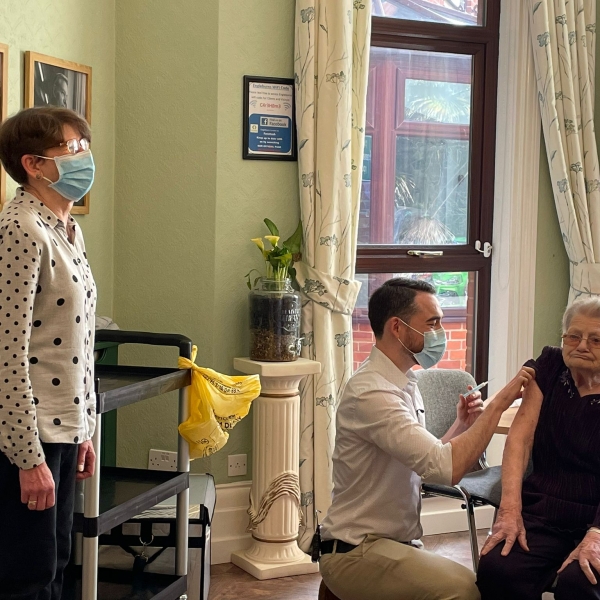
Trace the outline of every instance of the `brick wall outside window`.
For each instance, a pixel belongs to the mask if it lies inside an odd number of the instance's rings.
[[[456,369],[465,370],[467,365],[467,318],[465,315],[464,319],[456,319],[451,322],[444,323],[447,337],[447,349],[444,356],[436,368]],[[375,341],[375,339],[369,323],[361,319],[353,318],[353,366],[355,371],[368,356]]]

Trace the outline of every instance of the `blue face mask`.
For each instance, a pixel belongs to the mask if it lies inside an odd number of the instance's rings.
[[[412,354],[417,362],[425,369],[429,369],[438,363],[444,355],[446,348],[446,337],[445,330],[441,328],[423,333],[415,329],[403,321],[402,322],[409,328],[424,336],[424,343],[423,350],[417,353],[413,352],[404,345],[400,339],[398,339],[405,349]]]
[[[49,187],[56,191],[67,200],[75,202],[81,200],[90,190],[93,184],[95,172],[95,166],[91,151],[89,150],[75,154],[69,154],[52,158],[46,157],[39,157],[49,160],[54,160],[58,170],[59,178],[55,183],[45,177],[43,179],[49,182]]]

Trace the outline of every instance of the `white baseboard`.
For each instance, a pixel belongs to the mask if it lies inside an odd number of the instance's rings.
[[[251,542],[251,535],[245,531],[249,521],[247,511],[249,504],[249,497],[251,481],[229,484],[220,484],[216,486],[216,492],[217,500],[211,530],[212,541],[211,548],[211,564],[229,563],[232,552],[248,548]]]
[[[461,508],[461,501],[440,497],[424,498],[422,505],[421,519],[424,535],[432,535],[464,531],[468,531],[467,511]],[[490,528],[493,520],[494,508],[489,506],[475,508],[475,516],[477,529]]]
[[[247,533],[249,497],[251,481],[237,483],[217,485],[217,502],[212,527],[212,564],[229,563],[232,552],[248,548],[251,542],[251,535]],[[464,531],[468,530],[466,511],[461,508],[461,501],[438,497],[423,499],[421,519],[425,535],[431,535]],[[478,529],[491,527],[494,509],[490,507],[480,507],[475,509],[477,525]]]

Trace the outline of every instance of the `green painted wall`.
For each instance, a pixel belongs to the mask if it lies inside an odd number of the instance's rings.
[[[540,163],[538,217],[538,232],[536,248],[535,314],[534,325],[534,338],[533,342],[534,356],[538,356],[542,348],[547,345],[559,345],[561,330],[560,326],[561,318],[567,303],[569,288],[569,265],[560,230],[554,200],[545,145],[543,138],[541,142]]]
[[[158,0],[130,0],[116,4],[116,130],[115,243],[115,321],[123,328],[186,333],[199,345],[197,363],[231,374],[233,356],[247,355],[247,290],[243,276],[252,268],[261,266],[260,256],[249,240],[263,233],[262,218],[268,215],[285,232],[292,231],[298,219],[297,164],[241,160],[242,75],[247,74],[293,77],[293,0],[282,0],[274,12],[272,0],[207,0],[180,0],[173,4]],[[145,467],[149,448],[175,449],[176,397],[170,395],[119,411],[118,464]],[[226,463],[228,454],[247,453],[251,459],[251,416],[236,426],[225,449],[209,459],[194,461],[193,470],[213,472],[219,482],[228,482]],[[173,363],[176,355],[164,350],[126,349],[123,355],[127,361],[161,364]],[[269,35],[257,35],[264,29],[264,15],[269,14]]]
[[[1,0],[0,5],[0,42],[9,45],[8,114],[13,114],[23,108],[24,86],[24,51],[32,51],[92,66],[92,116],[93,150],[97,168],[96,180],[91,195],[90,214],[76,217],[83,230],[88,253],[98,288],[98,314],[111,316],[113,311],[113,243],[115,82],[115,0],[37,0],[31,3],[20,0]],[[7,181],[7,200],[13,196],[16,185],[13,181]]]
[[[233,373],[232,357],[248,355],[248,317],[247,290],[244,275],[254,268],[262,269],[262,257],[250,239],[269,233],[262,221],[266,216],[276,223],[285,239],[296,227],[299,217],[297,162],[241,160],[242,138],[242,75],[258,75],[293,78],[294,0],[278,0],[278,10],[273,10],[273,0],[252,0],[241,3],[237,0],[220,0],[219,5],[219,44],[218,48],[219,94],[217,161],[217,194],[215,227],[217,243],[214,295],[214,320],[221,333],[213,355],[214,368],[226,373]],[[211,469],[222,482],[236,480],[227,476],[227,454],[252,453],[252,415],[237,425],[226,448],[212,457]],[[264,17],[267,13],[269,17],[268,35],[257,35],[264,27]]]

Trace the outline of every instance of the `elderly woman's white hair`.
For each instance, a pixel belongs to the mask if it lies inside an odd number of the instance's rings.
[[[600,319],[600,296],[591,296],[576,300],[565,310],[562,321],[562,325],[563,333],[566,333],[574,316],[579,315],[583,315],[594,318]]]

